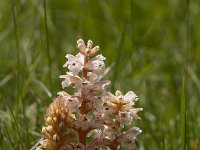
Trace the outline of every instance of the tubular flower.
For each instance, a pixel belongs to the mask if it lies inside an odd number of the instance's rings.
[[[101,55],[94,56],[95,53],[99,51],[99,46],[93,47],[93,42],[89,39],[86,45],[83,40],[79,39],[77,42],[77,47],[79,52],[76,56],[69,54],[66,55],[67,60],[63,67],[67,67],[68,71],[65,75],[61,75],[62,85],[63,91],[58,92],[58,96],[48,108],[45,123],[46,121],[46,126],[42,128],[43,139],[37,147],[36,150],[86,150],[109,149],[111,150],[124,149],[128,150],[133,148],[134,143],[138,136],[142,131],[137,127],[132,126],[134,119],[138,119],[138,112],[142,110],[142,108],[134,108],[135,103],[138,99],[138,96],[131,90],[124,95],[119,90],[114,94],[107,91],[107,88],[111,82],[107,80],[101,80],[105,70],[105,63],[104,65],[105,58]],[[72,95],[65,91],[67,91],[69,87],[73,88],[75,91]],[[88,143],[87,138],[91,138]]]

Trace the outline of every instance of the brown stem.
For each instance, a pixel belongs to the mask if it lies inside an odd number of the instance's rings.
[[[82,91],[81,94],[82,104],[80,108],[79,107],[80,112],[82,115],[87,113],[87,103],[85,98],[86,96]],[[78,132],[79,134],[79,142],[83,144],[85,147],[86,149],[86,141],[87,131],[85,131],[80,128]],[[84,56],[84,64],[82,72],[82,78],[88,79],[87,78],[87,72],[86,65],[88,62],[88,57],[86,56]]]
[[[86,135],[87,135],[86,131],[85,131],[80,128],[79,131],[79,142],[83,144],[84,144],[85,148],[86,146]]]
[[[117,150],[118,144],[115,142],[111,142],[113,143],[109,146],[111,150]]]
[[[84,56],[84,64],[82,72],[82,76],[83,78],[87,78],[87,72],[86,65],[88,62],[88,58],[89,60],[88,56]]]

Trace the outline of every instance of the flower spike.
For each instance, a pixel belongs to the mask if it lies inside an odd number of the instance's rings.
[[[58,96],[48,108],[45,121],[47,125],[42,128],[43,139],[35,150],[84,150],[107,149],[113,150],[122,149],[131,150],[137,137],[142,131],[137,127],[132,127],[133,120],[139,118],[138,113],[143,108],[134,108],[135,103],[138,99],[138,96],[132,91],[127,92],[125,95],[118,90],[113,94],[107,91],[107,88],[111,82],[107,80],[101,80],[104,75],[105,69],[105,57],[101,55],[93,56],[100,50],[99,46],[94,46],[92,41],[88,39],[87,46],[82,39],[76,40],[79,53],[75,56],[70,54],[66,54],[67,62],[62,66],[68,68],[68,72],[64,75],[59,76],[62,80],[62,87],[64,91],[58,92]],[[67,91],[69,87],[73,88],[75,92],[70,95]],[[87,138],[92,138],[88,144]]]

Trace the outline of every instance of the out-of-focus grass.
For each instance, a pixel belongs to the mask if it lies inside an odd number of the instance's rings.
[[[60,81],[58,78],[60,74],[64,74],[67,71],[62,67],[65,62],[65,54],[68,53],[76,54],[75,42],[80,37],[86,40],[91,39],[101,47],[101,53],[107,57],[106,63],[107,67],[113,63],[116,64],[106,78],[115,81],[112,91],[118,89],[124,91],[133,90],[139,95],[140,99],[139,107],[143,107],[144,111],[140,113],[142,120],[137,121],[136,124],[142,128],[143,132],[138,141],[138,149],[180,149],[181,145],[181,137],[183,130],[181,130],[181,82],[183,76],[187,76],[186,81],[185,93],[186,115],[186,135],[185,139],[186,149],[198,150],[200,142],[200,113],[199,109],[200,105],[199,99],[200,95],[200,45],[199,41],[200,37],[200,6],[198,0],[189,1],[173,0],[160,1],[150,0],[146,1],[142,0],[129,0],[125,1],[121,0],[117,1],[113,0],[71,0],[67,1],[61,0],[50,0],[46,1],[46,20],[45,17],[44,1],[36,0],[13,0],[13,12],[12,9],[12,0],[8,1],[0,0],[0,116],[0,149],[23,149],[21,140],[25,149],[29,149],[39,138],[45,110],[47,106],[61,89]],[[51,93],[50,77],[52,82],[53,92]],[[48,27],[48,37],[46,38],[46,27]],[[19,49],[15,44],[19,39]],[[16,18],[16,26],[14,22],[13,13]]]
[[[181,103],[181,150],[185,150],[186,148],[185,140],[186,138],[186,111],[185,96],[185,80],[183,77],[182,82],[182,88]]]

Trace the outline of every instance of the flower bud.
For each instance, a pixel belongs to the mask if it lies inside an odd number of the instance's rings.
[[[46,128],[46,129],[49,133],[53,133],[54,131],[53,126],[52,125],[48,125]]]
[[[53,140],[57,142],[61,139],[59,138],[58,134],[54,134],[56,135],[53,135]]]
[[[91,40],[88,40],[87,44],[87,48],[89,48],[89,51],[92,47],[93,43]]]
[[[99,46],[96,46],[90,51],[89,55],[93,55],[94,54],[101,49],[100,48]]]
[[[42,133],[45,134],[46,132],[46,127],[43,126],[42,129]]]
[[[46,119],[46,123],[52,125],[53,123],[53,121],[51,117],[47,117]]]
[[[58,119],[55,117],[53,117],[54,124],[55,123],[56,123]]]
[[[86,48],[84,41],[81,39],[80,38],[77,42],[77,48],[79,49],[80,53],[85,54]]]

